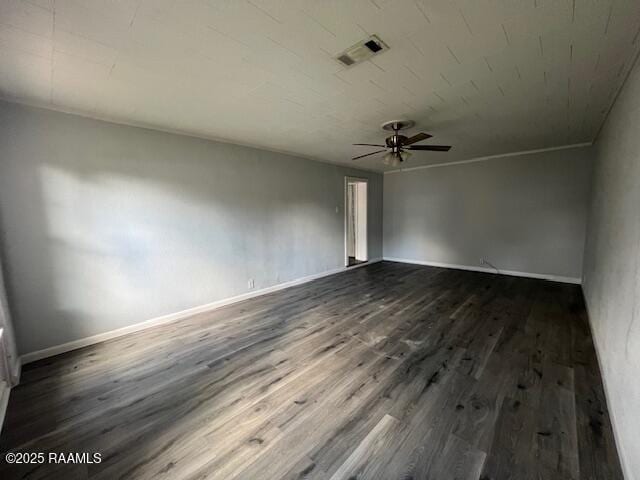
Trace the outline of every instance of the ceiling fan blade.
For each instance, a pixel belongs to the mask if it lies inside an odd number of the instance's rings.
[[[378,154],[379,153],[386,152],[386,148],[385,150],[381,150],[374,152],[362,155],[355,157],[352,158],[352,160],[355,160],[372,155]]]
[[[352,144],[355,146],[369,146],[382,147],[386,147],[385,145],[379,144],[373,144],[363,143],[360,143],[356,144]]]
[[[411,146],[406,148],[407,150],[411,150],[416,151],[416,150],[423,151],[441,151],[445,152],[450,150],[452,148],[451,146],[437,145],[424,145],[420,146]]]
[[[403,141],[403,145],[410,145],[412,144],[432,137],[432,135],[425,133],[419,133],[409,138],[404,142]]]

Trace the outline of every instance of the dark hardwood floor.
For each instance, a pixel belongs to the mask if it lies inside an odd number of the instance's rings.
[[[3,452],[99,452],[103,462],[78,465],[44,464],[10,466],[0,460],[0,478],[193,479],[562,479],[622,479],[598,368],[580,291],[577,286],[528,279],[384,262],[360,268],[28,365],[23,372],[22,383],[12,393],[0,442]]]

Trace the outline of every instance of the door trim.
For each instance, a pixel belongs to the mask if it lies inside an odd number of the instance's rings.
[[[366,178],[351,176],[344,176],[344,196],[343,200],[344,218],[344,266],[349,268],[348,255],[348,208],[347,204],[348,190],[348,182],[362,182],[367,184],[367,214],[365,218],[365,229],[367,237],[367,260],[363,264],[369,263],[369,240],[368,223],[369,201],[369,180]]]

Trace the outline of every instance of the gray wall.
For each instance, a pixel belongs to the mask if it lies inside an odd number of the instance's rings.
[[[584,282],[583,286],[593,333],[600,361],[615,432],[627,480],[640,480],[640,137],[638,127],[640,123],[640,68],[636,66],[619,97],[596,143],[596,159],[585,255]]]
[[[479,162],[412,170],[384,175],[384,257],[480,267],[479,259],[483,258],[502,270],[576,278],[581,276],[592,154],[590,146],[556,151],[499,158]]]
[[[344,266],[344,175],[369,178],[369,258],[382,257],[382,175],[244,147],[102,122],[65,114],[0,102],[0,227],[8,290],[20,352],[26,353],[248,292],[248,278],[255,278],[255,290]]]

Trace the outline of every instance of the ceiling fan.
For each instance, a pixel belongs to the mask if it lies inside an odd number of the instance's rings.
[[[408,120],[394,120],[383,124],[382,128],[388,131],[392,131],[394,134],[386,138],[385,145],[379,144],[352,144],[356,146],[362,146],[383,147],[384,149],[351,158],[355,160],[384,152],[388,152],[383,156],[383,164],[391,166],[398,166],[411,155],[410,151],[436,151],[445,152],[450,150],[452,146],[432,145],[412,145],[418,142],[432,137],[432,135],[425,133],[419,133],[411,137],[399,134],[399,131],[408,129],[414,126],[415,122]]]

